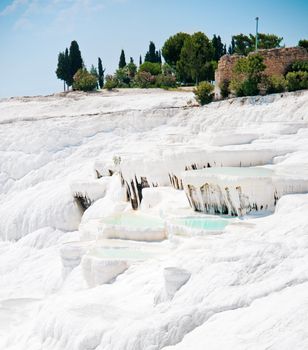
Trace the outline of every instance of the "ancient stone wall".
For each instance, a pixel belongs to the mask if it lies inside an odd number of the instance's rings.
[[[263,56],[266,67],[265,72],[266,75],[278,75],[285,74],[287,69],[293,62],[297,61],[301,61],[308,60],[308,52],[305,48],[299,47],[290,47],[288,48],[279,48],[263,50],[258,50],[258,53]],[[215,93],[217,97],[219,94],[219,88],[220,84],[224,81],[230,81],[232,76],[233,67],[239,58],[244,56],[236,55],[225,55],[219,60],[217,69],[215,72],[215,86],[216,84]],[[250,55],[254,54],[254,52],[249,54]]]

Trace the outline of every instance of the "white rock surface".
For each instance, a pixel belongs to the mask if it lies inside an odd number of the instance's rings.
[[[201,151],[232,151],[236,161],[237,150],[254,152],[253,160],[272,162],[271,168],[283,174],[297,175],[302,179],[308,179],[308,92],[302,92],[229,100],[198,108],[185,108],[193,94],[187,92],[147,91],[130,91],[100,94],[71,94],[66,97],[17,98],[0,100],[0,238],[0,350],[70,350],[74,349],[119,350],[192,349],[306,349],[308,345],[308,304],[307,300],[308,262],[308,194],[285,195],[279,200],[274,214],[266,217],[245,219],[241,224],[228,225],[223,234],[202,237],[176,238],[171,242],[156,243],[161,249],[169,245],[174,249],[156,259],[149,259],[131,266],[111,283],[94,286],[101,281],[101,272],[93,275],[93,287],[89,288],[84,279],[81,265],[77,266],[64,276],[60,253],[63,243],[80,240],[79,223],[91,235],[91,220],[103,218],[128,209],[120,179],[113,175],[104,196],[82,214],[71,195],[70,184],[77,182],[86,183],[92,179],[96,161],[109,163],[115,156],[123,159],[123,169],[127,159],[132,161],[127,173],[169,181],[168,174],[173,154],[180,154],[174,162],[190,152]],[[172,190],[146,197],[144,210],[149,214],[166,216],[176,213],[188,213],[189,209],[183,200],[184,192],[174,196]],[[171,300],[155,303],[155,298],[165,288],[162,270],[171,266],[190,271],[191,277],[174,295]],[[266,160],[262,155],[263,150],[271,151]],[[169,151],[168,162],[160,162]]]

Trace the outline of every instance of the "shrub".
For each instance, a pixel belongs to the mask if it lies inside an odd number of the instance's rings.
[[[86,69],[79,69],[76,73],[73,78],[73,89],[76,90],[86,91],[90,91],[94,90],[97,86],[97,78],[93,75],[89,73]]]
[[[227,80],[225,80],[220,84],[219,89],[220,87],[220,91],[222,98],[227,98],[229,96],[230,92],[229,88],[230,82]]]
[[[166,74],[166,75],[161,74],[157,76],[156,81],[156,86],[158,87],[165,88],[169,88],[176,87],[177,85],[176,81],[176,77],[174,75],[170,74]]]
[[[104,88],[110,91],[111,90],[114,88],[116,88],[118,86],[118,82],[116,78],[115,77],[111,75],[108,75],[105,77],[105,81]]]
[[[259,81],[256,79],[250,78],[248,78],[243,80],[241,79],[232,79],[230,85],[231,90],[234,92],[237,97],[258,95],[259,93]]]
[[[302,89],[308,89],[308,72],[299,71],[297,72],[290,72],[286,75],[287,85],[289,91],[294,91]]]
[[[171,74],[169,75],[174,75],[176,74],[176,70],[171,66],[167,63],[165,63],[161,66],[162,72],[162,74],[166,75]]]
[[[290,71],[297,72],[299,71],[308,72],[308,61],[296,61],[298,62],[294,62],[291,66]]]
[[[131,80],[127,66],[123,67],[125,68],[120,68],[116,71],[115,76],[116,81],[117,79],[117,87],[129,87]]]
[[[265,76],[263,77],[261,82],[259,85],[259,90],[265,94],[278,93],[283,92],[285,91],[287,87],[287,83],[285,78],[281,75],[275,75],[271,76]]]
[[[306,48],[307,51],[308,49],[308,40],[304,39],[300,40],[299,39],[298,46]]]
[[[161,64],[159,63],[154,63],[146,61],[139,67],[139,72],[147,72],[154,76],[157,75],[161,74],[162,70],[161,69]]]
[[[214,93],[213,95],[214,86],[210,83],[206,81],[202,81],[204,82],[200,82],[193,92],[194,92],[196,100],[202,105],[210,103],[213,99]]]
[[[266,67],[263,62],[263,57],[258,54],[254,54],[247,57],[240,58],[235,64],[230,85],[231,91],[235,93],[236,96],[250,96],[259,94],[259,85],[263,77],[263,72]]]
[[[150,73],[146,71],[139,71],[136,76],[135,78],[135,82],[139,88],[140,87],[143,88],[147,88],[154,84],[156,80],[154,76]]]

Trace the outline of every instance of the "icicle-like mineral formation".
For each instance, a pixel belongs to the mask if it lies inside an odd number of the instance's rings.
[[[306,180],[286,175],[284,176],[275,174],[272,170],[261,167],[223,167],[219,168],[212,168],[193,171],[186,171],[183,175],[184,188],[189,200],[190,204],[194,210],[211,214],[220,214],[236,216],[241,216],[250,212],[265,211],[273,211],[278,200],[282,195],[294,193],[302,193],[308,191],[308,181]]]

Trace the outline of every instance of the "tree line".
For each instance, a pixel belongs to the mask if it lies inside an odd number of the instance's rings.
[[[151,40],[143,61],[141,54],[139,58],[139,65],[135,64],[134,59],[130,57],[128,63],[123,48],[120,54],[118,68],[114,74],[110,74],[105,77],[101,58],[99,56],[97,68],[92,65],[90,71],[86,70],[77,41],[72,41],[70,48],[59,53],[56,74],[59,79],[63,80],[65,91],[72,85],[73,89],[90,90],[103,87],[110,89],[117,87],[174,87],[178,84],[185,85],[193,85],[203,81],[213,81],[215,69],[220,58],[226,54],[237,54],[246,56],[255,49],[255,37],[252,33],[248,35],[242,34],[234,35],[228,48],[219,35],[214,35],[211,39],[202,32],[191,34],[180,32],[167,38],[160,51]],[[282,38],[274,34],[258,33],[258,49],[267,49],[281,47]],[[300,40],[299,45],[307,48],[308,40]]]

